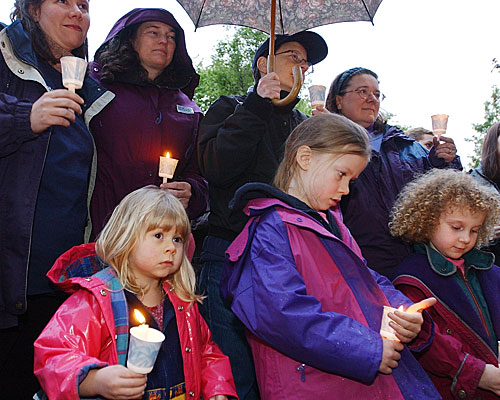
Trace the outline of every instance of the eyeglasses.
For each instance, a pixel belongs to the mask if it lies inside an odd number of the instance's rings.
[[[342,96],[348,93],[353,92],[357,93],[361,99],[366,100],[371,94],[377,102],[380,102],[384,100],[386,96],[382,93],[379,91],[371,92],[366,89],[362,88],[358,88],[353,90],[345,91],[341,94]]]
[[[300,66],[307,66],[307,69],[305,74],[309,74],[313,72],[314,72],[314,68],[312,64],[313,63],[311,63],[305,59],[301,58],[299,53],[294,50],[287,50],[280,53],[275,53],[276,56],[286,54],[291,58],[293,63]]]

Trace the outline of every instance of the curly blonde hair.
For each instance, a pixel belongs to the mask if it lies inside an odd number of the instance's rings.
[[[143,293],[143,288],[137,282],[133,271],[130,267],[129,256],[139,240],[145,236],[147,232],[161,227],[167,230],[174,228],[184,241],[184,256],[179,270],[172,276],[165,279],[173,286],[178,297],[182,300],[188,302],[201,301],[202,297],[195,294],[195,272],[185,253],[190,237],[190,223],[184,208],[178,199],[166,191],[155,186],[150,185],[131,192],[118,204],[108,222],[99,235],[96,244],[96,254],[102,261],[116,270],[120,281],[123,287],[137,294]]]
[[[492,235],[494,227],[500,219],[500,198],[496,193],[486,186],[478,182],[471,176],[460,171],[445,169],[434,169],[422,175],[405,186],[398,196],[392,210],[389,225],[392,236],[400,237],[410,242],[428,242],[438,226],[443,212],[451,212],[451,208],[466,209],[473,213],[484,213],[486,217],[484,222],[479,231],[476,247],[488,243],[488,238]]]

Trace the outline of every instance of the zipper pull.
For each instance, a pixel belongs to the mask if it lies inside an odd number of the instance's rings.
[[[301,381],[304,382],[305,382],[305,366],[306,368],[305,364],[301,364],[301,366],[297,367],[297,371],[301,371]]]

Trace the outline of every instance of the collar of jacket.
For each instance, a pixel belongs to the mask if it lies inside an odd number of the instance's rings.
[[[33,66],[37,67],[37,59],[34,51],[32,45],[31,39],[28,34],[24,29],[20,20],[15,20],[11,25],[7,26],[6,31],[8,37],[12,44],[13,50],[16,56],[22,61]]]
[[[239,188],[235,194],[229,205],[230,210],[241,210],[246,214],[253,217],[259,214],[264,210],[272,207],[279,206],[292,212],[294,214],[289,218],[281,216],[289,222],[308,227],[325,235],[325,229],[328,233],[327,236],[334,236],[342,241],[342,235],[336,221],[331,215],[327,215],[329,223],[316,211],[300,200],[270,185],[262,183],[248,183]],[[303,213],[306,218],[297,217],[297,212]],[[338,207],[330,210],[332,213],[338,212]]]
[[[5,32],[10,42],[10,46],[15,56],[23,63],[30,67],[34,68],[35,73],[39,78],[37,80],[49,90],[39,72],[37,57],[33,49],[31,40],[28,34],[24,29],[20,21],[16,20],[12,24],[5,28]],[[88,127],[91,119],[114,98],[114,94],[108,91],[102,86],[92,79],[87,74],[85,78],[83,87],[78,91],[85,100],[82,110],[85,117],[85,121]],[[19,69],[16,65],[12,65],[6,60],[7,65],[11,71],[22,79],[26,79],[29,71],[25,71],[24,76],[19,75]],[[6,47],[8,43],[1,43],[2,47]]]
[[[482,178],[489,184],[493,186],[499,193],[500,191],[500,189],[498,184],[494,181],[485,175],[482,169],[482,165],[480,161],[477,167],[478,168],[472,169],[468,172],[473,175],[476,174],[480,176]]]
[[[451,262],[427,244],[418,243],[414,245],[416,253],[426,255],[432,269],[438,274],[442,276],[449,276],[454,274],[457,270],[456,265]],[[478,270],[489,270],[493,265],[494,261],[494,257],[492,253],[484,252],[474,248],[470,251],[462,256],[465,262],[465,266],[474,268]]]
[[[388,140],[396,139],[408,142],[412,142],[416,141],[414,139],[407,136],[400,128],[396,126],[392,126],[387,124],[386,127],[385,131],[383,134],[383,142],[387,141]]]

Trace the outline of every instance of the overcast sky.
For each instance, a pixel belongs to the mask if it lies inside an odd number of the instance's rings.
[[[500,85],[500,73],[491,71],[493,58],[500,58],[499,34],[500,0],[383,0],[374,19],[375,27],[367,22],[355,22],[330,25],[313,29],[324,37],[329,47],[329,55],[324,61],[316,66],[312,76],[313,83],[322,84],[328,87],[336,75],[346,69],[356,66],[363,66],[371,69],[379,75],[380,87],[387,97],[381,106],[396,116],[394,120],[406,126],[431,128],[431,115],[438,113],[449,114],[448,133],[455,141],[460,155],[464,158],[464,165],[468,164],[467,156],[472,153],[472,145],[463,140],[473,134],[472,123],[479,123],[483,121],[485,101],[490,98],[492,84]],[[89,33],[90,51],[92,55],[117,19],[134,7],[162,7],[172,12],[185,31],[188,50],[196,65],[201,60],[208,62],[210,55],[217,41],[224,38],[227,32],[219,26],[200,28],[194,33],[194,25],[180,5],[174,0],[90,0],[91,25]],[[0,21],[8,23],[13,0],[0,0]]]

